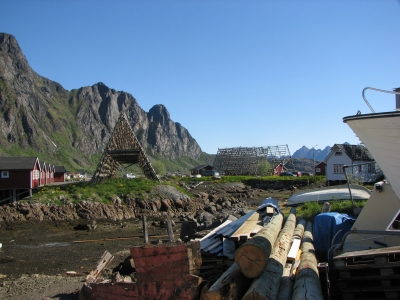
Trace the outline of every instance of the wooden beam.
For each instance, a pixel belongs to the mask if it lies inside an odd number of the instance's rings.
[[[294,230],[296,225],[296,212],[294,208],[292,208],[283,228],[279,234],[273,249],[273,251],[262,274],[256,278],[243,298],[243,300],[264,299],[276,299],[279,289],[281,279],[286,262],[292,239]]]
[[[260,219],[260,214],[256,211],[254,211],[254,212],[230,237],[233,241],[246,240],[251,237],[251,234],[253,230],[258,224],[260,222],[259,217]]]
[[[236,250],[234,260],[240,267],[244,275],[249,278],[254,278],[260,275],[264,270],[276,239],[281,229],[283,218],[282,214],[275,215],[270,222],[252,238]]]
[[[312,223],[308,222],[303,236],[301,249],[302,251],[300,264],[296,273],[294,286],[292,300],[300,300],[323,299],[320,280],[319,281],[319,276],[317,262],[315,255],[315,250],[313,244],[312,227]]]
[[[107,251],[105,251],[99,261],[95,269],[91,271],[87,277],[86,278],[86,283],[95,282],[96,280],[102,272],[108,263],[111,262],[114,257]]]

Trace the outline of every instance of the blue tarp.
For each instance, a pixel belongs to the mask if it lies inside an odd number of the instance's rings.
[[[279,206],[278,201],[270,197],[267,197],[263,202],[257,209],[257,211],[262,210],[263,210],[267,207],[272,207],[274,208],[274,212],[273,216],[265,216],[263,220],[263,226],[271,221],[272,217],[280,213],[280,209]]]
[[[313,231],[314,245],[315,251],[326,252],[330,250],[329,255],[329,260],[332,255],[332,250],[329,249],[333,246],[340,243],[344,234],[351,229],[355,219],[346,214],[342,214],[335,212],[331,212],[327,213],[322,213],[316,216],[314,220]],[[335,236],[335,239],[332,245],[332,241]]]

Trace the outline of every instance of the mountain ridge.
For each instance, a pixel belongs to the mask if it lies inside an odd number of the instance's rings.
[[[0,33],[0,155],[5,156],[27,155],[36,156],[46,161],[51,161],[55,164],[61,164],[73,169],[89,168],[93,169],[111,136],[117,120],[121,112],[125,113],[135,134],[148,155],[152,157],[159,157],[169,160],[185,157],[192,161],[201,160],[204,154],[197,142],[183,125],[172,120],[166,107],[161,104],[154,105],[149,112],[145,112],[131,94],[121,91],[117,91],[100,82],[90,86],[82,87],[69,91],[63,88],[61,84],[41,76],[31,68],[15,37],[6,33]]]
[[[310,149],[305,146],[302,146],[301,148],[297,150],[293,153],[292,158],[304,158],[313,159],[317,161],[322,161],[326,158],[330,151],[331,147],[332,146],[327,146],[323,149],[314,149],[312,148]]]

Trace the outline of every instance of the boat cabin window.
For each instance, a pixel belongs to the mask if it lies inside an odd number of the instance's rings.
[[[9,178],[9,171],[2,171],[1,174],[1,178]]]
[[[400,212],[399,212],[396,217],[393,221],[391,225],[389,226],[388,230],[400,230]]]

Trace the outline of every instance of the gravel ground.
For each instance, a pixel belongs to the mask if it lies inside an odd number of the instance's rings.
[[[0,299],[27,299],[32,300],[41,299],[78,300],[78,293],[83,283],[84,277],[77,277],[53,276],[34,274],[30,275],[24,275],[14,281],[3,281],[0,287]]]

